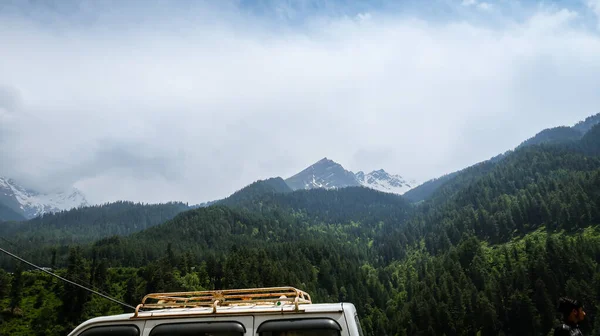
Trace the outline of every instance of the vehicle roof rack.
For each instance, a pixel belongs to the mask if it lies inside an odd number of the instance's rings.
[[[138,316],[139,310],[154,309],[179,308],[208,307],[212,307],[212,313],[217,313],[217,308],[224,306],[243,306],[270,305],[274,307],[280,306],[286,304],[293,304],[298,312],[300,304],[312,304],[311,296],[306,292],[293,287],[268,287],[266,288],[234,289],[224,290],[215,290],[184,292],[156,293],[149,294],[145,296],[135,310],[134,318]]]

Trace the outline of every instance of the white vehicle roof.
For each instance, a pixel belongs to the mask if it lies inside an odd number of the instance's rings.
[[[313,304],[310,297],[307,293],[292,287],[274,287],[251,289],[192,292],[160,293],[147,295],[137,307],[136,312],[109,316],[96,317],[86,321],[77,327],[71,334],[75,334],[88,326],[107,323],[162,319],[185,318],[200,318],[204,317],[211,318],[217,316],[241,316],[281,314],[292,315],[299,314],[342,313],[346,305],[347,309],[354,311],[354,305],[347,303],[327,303]]]
[[[136,318],[134,313],[129,313],[107,316],[103,316],[90,319],[85,322],[91,324],[101,322],[124,321],[143,319],[183,317],[192,317],[232,315],[274,314],[289,313],[294,313],[296,312],[293,306],[288,304],[280,307],[268,307],[264,306],[246,307],[235,306],[229,307],[219,307],[216,314],[213,313],[211,308],[202,307],[184,308],[173,308],[139,312]],[[318,304],[303,305],[297,313],[322,313],[341,312],[343,309],[343,303],[322,303]]]

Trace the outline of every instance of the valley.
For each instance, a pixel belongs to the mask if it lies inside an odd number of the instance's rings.
[[[51,268],[64,277],[82,282],[135,306],[146,293],[153,292],[291,285],[310,292],[316,302],[347,301],[355,303],[366,335],[546,335],[557,322],[554,303],[565,294],[583,300],[588,317],[581,327],[585,335],[600,335],[600,199],[600,127],[597,115],[577,125],[577,137],[570,131],[544,131],[503,155],[425,183],[405,193],[384,192],[357,182],[357,175],[326,158],[286,180],[279,177],[256,181],[224,199],[196,208],[183,203],[145,204],[122,202],[66,210],[24,221],[16,219],[1,224],[0,233],[6,248],[39,265]],[[128,311],[110,302],[18,264],[7,256],[0,256],[0,335],[63,335],[75,325],[88,318]]]

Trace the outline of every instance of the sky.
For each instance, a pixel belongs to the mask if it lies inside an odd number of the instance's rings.
[[[125,200],[148,202],[181,201],[195,203],[222,198],[254,181],[276,176],[287,178],[326,156],[352,171],[381,169],[421,182],[480,162],[512,148],[544,128],[573,124],[600,110],[600,0],[546,1],[489,0],[377,1],[321,0],[289,1],[232,0],[214,1],[44,1],[8,0],[0,2],[0,176],[12,177],[28,187],[44,191],[75,187],[83,192],[91,203]]]

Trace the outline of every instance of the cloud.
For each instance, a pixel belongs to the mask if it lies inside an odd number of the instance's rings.
[[[13,88],[8,87],[0,86],[0,109],[6,114],[13,112],[19,107],[20,101],[19,93]]]
[[[414,9],[409,14],[391,14],[371,8],[341,10],[327,2],[311,1],[279,8],[270,3],[250,9],[234,2],[217,5],[212,2],[180,2],[176,8],[169,2],[106,2],[60,2],[62,7],[31,10],[16,6],[0,19],[0,43],[3,47],[0,85],[19,93],[16,105],[0,95],[0,104],[17,106],[19,113],[11,113],[11,132],[0,138],[0,174],[14,177],[42,189],[75,184],[94,202],[125,199],[153,202],[172,200],[199,202],[222,197],[261,177],[290,176],[325,155],[352,170],[382,169],[421,181],[471,165],[511,148],[543,128],[573,123],[599,111],[600,36],[579,24],[583,17],[576,9],[539,7],[516,18],[495,5],[494,13],[486,12],[495,24],[484,24],[470,15],[433,18]]]
[[[8,165],[11,160],[12,151],[7,149],[11,146],[10,142],[14,137],[15,133],[14,124],[15,120],[19,115],[19,109],[21,102],[19,92],[11,87],[0,85],[0,162],[0,172],[2,168]]]
[[[466,7],[474,7],[481,10],[485,11],[489,11],[493,9],[494,6],[491,4],[486,2],[482,2],[475,0],[463,0],[461,4]]]
[[[596,17],[597,21],[597,26],[600,31],[600,0],[587,0],[587,2],[586,3],[589,8]]]
[[[493,9],[493,5],[489,3],[483,2],[479,3],[478,2],[477,7],[480,9],[485,10],[489,10]]]

